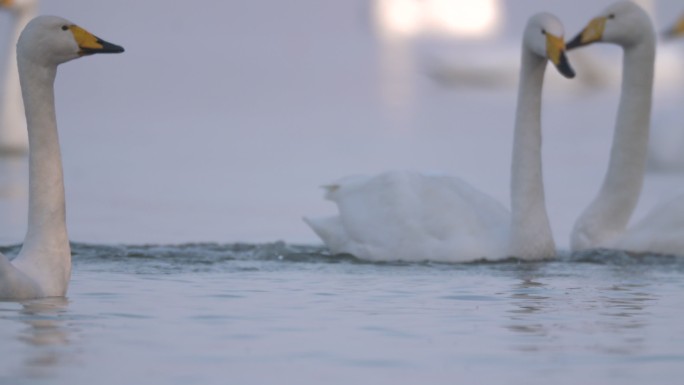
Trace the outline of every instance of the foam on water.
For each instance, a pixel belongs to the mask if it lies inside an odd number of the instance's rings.
[[[649,268],[664,268],[684,272],[684,258],[678,256],[628,252],[608,249],[599,249],[572,253],[567,251],[561,251],[557,257],[544,261],[528,261],[512,258],[496,261],[481,260],[468,263],[452,264],[427,261],[419,262],[371,262],[362,260],[350,255],[332,255],[325,246],[293,244],[278,242],[258,244],[242,243],[221,244],[217,243],[191,243],[176,245],[99,245],[80,243],[72,243],[73,263],[86,269],[94,269],[101,264],[118,272],[137,272],[156,273],[155,267],[160,272],[196,272],[200,271],[217,272],[237,261],[257,261],[287,263],[317,263],[334,264],[341,263],[386,266],[436,266],[444,269],[450,266],[455,269],[459,269],[463,266],[489,266],[555,264],[589,264],[623,266],[641,266]],[[0,247],[0,252],[12,258],[20,251],[20,244]]]

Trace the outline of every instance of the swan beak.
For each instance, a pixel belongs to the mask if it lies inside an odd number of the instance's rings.
[[[563,38],[558,37],[548,33],[546,34],[547,44],[546,43],[547,51],[547,55],[549,59],[556,67],[561,74],[567,78],[574,78],[575,72],[570,65],[570,64],[565,53],[566,49]]]
[[[0,0],[0,7],[10,8],[13,4],[13,0]]]
[[[82,28],[72,24],[69,28],[71,31],[79,47],[79,55],[84,56],[99,53],[120,53],[124,52],[124,48],[120,46],[107,42],[95,36]]]
[[[607,17],[597,17],[590,21],[590,23],[573,39],[567,43],[567,49],[570,50],[579,47],[587,45],[602,40],[603,35],[605,28]]]
[[[673,27],[664,32],[664,37],[669,39],[678,37],[684,35],[684,16],[679,19],[679,21]]]

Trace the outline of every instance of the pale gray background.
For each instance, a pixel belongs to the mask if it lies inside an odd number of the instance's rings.
[[[70,237],[76,241],[98,243],[176,243],[196,241],[262,241],[318,242],[300,218],[335,213],[334,207],[323,199],[319,186],[345,175],[395,169],[439,170],[460,176],[508,205],[509,161],[515,98],[514,87],[446,87],[428,77],[431,63],[441,55],[472,60],[476,51],[513,52],[505,59],[516,65],[520,34],[528,16],[538,11],[551,11],[564,21],[569,38],[610,1],[579,2],[540,0],[502,1],[505,14],[500,32],[490,40],[471,42],[424,38],[405,44],[396,58],[375,33],[368,0],[214,1],[173,2],[157,0],[135,1],[52,0],[43,2],[40,13],[64,16],[104,39],[125,46],[125,54],[89,57],[61,66],[57,84],[58,116],[65,169]],[[544,108],[545,165],[548,205],[558,244],[565,248],[573,220],[596,192],[606,164],[618,92],[615,87],[589,89],[578,86],[583,80],[563,81],[551,70]],[[26,192],[25,161],[0,161],[0,244],[21,242],[25,229]],[[683,190],[682,176],[649,175],[637,217],[659,200]],[[680,0],[655,1],[658,24],[671,24],[684,8]],[[657,103],[676,115],[682,96],[677,82],[658,94]],[[605,66],[620,74],[619,49],[591,47],[584,52],[605,58]],[[6,36],[8,15],[1,14],[0,33]],[[667,43],[669,51],[684,50],[682,42]],[[387,89],[405,94],[387,97]]]

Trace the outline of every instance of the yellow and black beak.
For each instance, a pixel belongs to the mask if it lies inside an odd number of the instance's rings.
[[[684,16],[682,16],[674,26],[664,32],[664,37],[668,39],[679,37],[684,35]]]
[[[590,21],[590,23],[573,39],[567,43],[567,49],[570,50],[579,47],[591,44],[602,40],[605,27],[608,17],[597,17]]]
[[[546,34],[546,43],[547,57],[556,67],[561,74],[567,78],[574,78],[575,72],[569,62],[565,53],[566,49],[563,38],[547,33]]]
[[[124,52],[124,48],[120,46],[107,42],[95,36],[82,28],[75,25],[72,25],[68,27],[71,31],[79,47],[79,55],[89,55],[99,53],[120,53]]]

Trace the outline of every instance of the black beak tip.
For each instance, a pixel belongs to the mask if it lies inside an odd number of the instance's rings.
[[[571,79],[575,77],[576,73],[572,67],[571,66],[564,52],[561,56],[560,61],[556,66],[559,72],[565,77],[569,79]]]
[[[97,43],[101,45],[101,48],[81,48],[81,52],[85,55],[89,55],[103,53],[122,53],[125,51],[123,47],[115,44],[110,43],[98,38]]]
[[[564,67],[559,66],[558,69],[561,74],[565,77],[569,79],[573,79],[576,75],[575,71],[569,65]]]
[[[574,38],[566,43],[566,49],[569,50],[585,45],[586,44],[582,43],[582,38],[581,34],[579,34]]]
[[[123,47],[118,45],[114,44],[104,41],[99,41],[99,43],[103,46],[102,51],[104,53],[122,53],[125,51]]]

